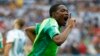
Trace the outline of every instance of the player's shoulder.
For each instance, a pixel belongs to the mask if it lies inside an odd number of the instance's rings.
[[[49,18],[49,22],[50,26],[54,26],[58,27],[58,25],[57,21],[53,18]]]
[[[49,29],[53,27],[54,27],[58,28],[59,26],[57,22],[54,18],[47,18],[48,21],[47,22],[45,26],[47,26],[43,28],[46,30]]]
[[[46,23],[54,24],[58,25],[56,20],[54,18],[50,17],[51,18],[46,18],[44,21],[48,22]]]
[[[16,33],[16,30],[14,29],[10,30],[6,33],[9,34],[14,34],[15,31]]]
[[[10,36],[14,35],[14,31],[13,30],[9,30],[6,34],[6,36]]]
[[[10,33],[14,32],[14,30],[9,30],[8,33]]]

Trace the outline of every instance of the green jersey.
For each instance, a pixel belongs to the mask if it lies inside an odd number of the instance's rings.
[[[41,24],[42,25],[37,25],[36,28],[37,35],[35,40],[33,44],[33,47],[32,52],[27,56],[56,56],[58,47],[56,43],[53,41],[53,37],[56,35],[60,34],[59,28],[60,29],[58,25],[58,24],[54,18],[47,18],[49,19],[45,19]]]
[[[3,38],[1,32],[0,35],[0,48],[3,48]]]

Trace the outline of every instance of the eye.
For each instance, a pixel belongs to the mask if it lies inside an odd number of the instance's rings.
[[[62,9],[61,12],[65,12],[67,10]]]
[[[61,12],[65,12],[68,13],[68,10],[64,9],[62,9]]]

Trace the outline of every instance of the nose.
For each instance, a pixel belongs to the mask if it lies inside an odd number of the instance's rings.
[[[65,11],[64,14],[67,15],[69,14],[68,11]]]
[[[67,16],[70,14],[68,12],[64,12],[64,15]]]

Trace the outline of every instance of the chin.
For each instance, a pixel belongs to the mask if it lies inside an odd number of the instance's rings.
[[[65,26],[67,24],[62,24],[62,26]]]
[[[62,25],[65,26],[67,24]]]
[[[59,26],[65,26],[67,24],[65,23],[60,23]]]

